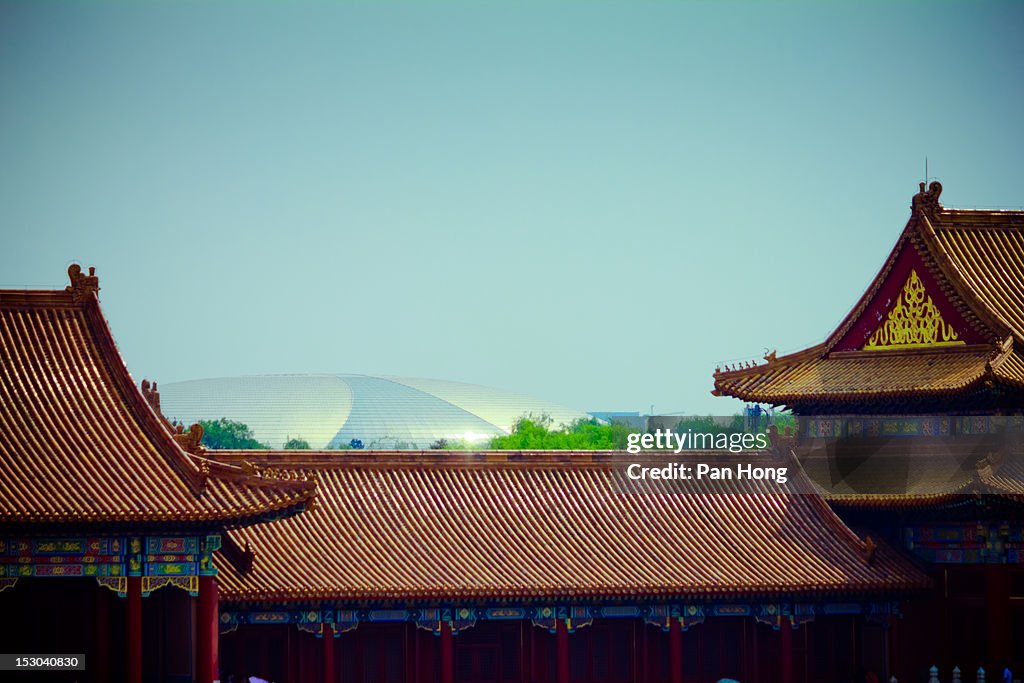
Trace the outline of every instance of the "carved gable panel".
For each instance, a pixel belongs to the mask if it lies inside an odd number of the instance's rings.
[[[880,351],[902,349],[952,347],[988,342],[987,336],[958,309],[943,290],[938,275],[928,267],[911,242],[907,240],[902,247],[881,285],[850,328],[833,348],[834,351]]]

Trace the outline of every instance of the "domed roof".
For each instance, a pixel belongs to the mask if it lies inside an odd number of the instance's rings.
[[[442,380],[354,374],[319,374],[311,375],[261,375],[186,381],[160,385],[161,407],[167,418],[188,424],[202,420],[228,419],[246,424],[260,442],[280,449],[289,438],[303,438],[315,449],[336,448],[358,438],[367,448],[426,448],[439,439],[479,442],[508,432],[516,420],[525,415],[548,415],[556,426],[589,416],[585,413],[530,396],[477,385]]]

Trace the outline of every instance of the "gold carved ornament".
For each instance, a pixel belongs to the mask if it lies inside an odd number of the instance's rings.
[[[925,291],[924,284],[914,269],[910,274],[895,305],[889,312],[885,320],[873,333],[864,347],[865,350],[876,350],[901,348],[940,347],[966,344],[958,336],[953,327],[945,322],[939,309]]]

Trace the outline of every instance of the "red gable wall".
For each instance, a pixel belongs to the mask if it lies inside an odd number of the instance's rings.
[[[904,243],[885,280],[864,311],[853,325],[831,350],[838,351],[862,350],[872,334],[884,320],[899,298],[911,271],[915,270],[925,286],[926,294],[939,309],[945,322],[953,327],[959,338],[967,344],[988,343],[987,339],[976,329],[968,323],[950,302],[940,287],[937,277],[925,263],[909,240]]]

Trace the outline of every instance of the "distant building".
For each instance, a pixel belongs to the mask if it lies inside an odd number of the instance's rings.
[[[160,385],[162,409],[168,418],[185,424],[224,417],[248,425],[256,439],[273,448],[281,448],[289,438],[303,438],[315,449],[335,449],[357,439],[368,449],[425,449],[440,439],[482,443],[497,435],[507,434],[518,419],[529,415],[550,417],[554,426],[566,425],[578,419],[590,417],[586,413],[531,396],[477,385],[443,380],[359,374],[298,374],[294,375],[264,375],[195,380]]]

